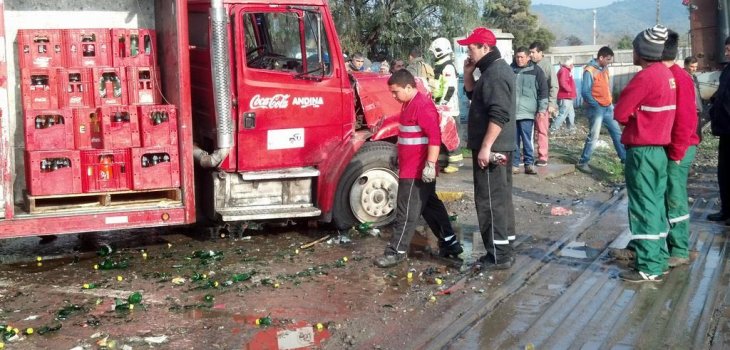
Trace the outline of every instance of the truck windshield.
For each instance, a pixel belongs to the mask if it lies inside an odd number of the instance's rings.
[[[297,73],[302,72],[302,52],[300,22],[299,14],[294,12],[271,12],[267,13],[244,13],[244,21],[246,60],[248,67],[255,68]]]
[[[247,66],[250,68],[292,73],[299,77],[309,74],[319,77],[331,76],[329,40],[319,10],[315,7],[299,8],[290,7],[288,11],[274,10],[270,12],[262,11],[243,12],[244,41]]]

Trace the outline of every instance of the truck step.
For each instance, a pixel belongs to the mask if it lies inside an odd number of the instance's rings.
[[[61,212],[66,212],[82,210],[92,210],[96,209],[103,210],[118,210],[127,207],[137,209],[141,206],[149,205],[150,207],[171,206],[178,206],[182,204],[182,196],[180,188],[168,188],[164,189],[160,189],[137,191],[120,191],[100,193],[90,193],[59,195],[35,196],[24,193],[25,201],[25,210],[30,214],[53,214]]]
[[[301,178],[318,177],[320,173],[320,171],[312,167],[300,167],[298,168],[291,168],[266,171],[244,172],[240,174],[242,179],[246,181],[251,181],[273,179]]]
[[[245,209],[245,210],[240,209],[220,210],[217,212],[221,220],[226,222],[233,221],[258,220],[264,220],[286,218],[292,218],[315,217],[321,215],[321,210],[317,208],[310,206],[303,207],[299,206],[296,207],[292,206],[268,206],[265,208]]]

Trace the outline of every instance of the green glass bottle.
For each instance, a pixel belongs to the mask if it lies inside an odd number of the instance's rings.
[[[127,299],[128,303],[131,304],[140,304],[142,300],[142,296],[141,293],[137,292],[133,292]]]
[[[104,257],[111,255],[114,251],[114,250],[109,244],[105,244],[101,246],[97,253],[99,256]]]

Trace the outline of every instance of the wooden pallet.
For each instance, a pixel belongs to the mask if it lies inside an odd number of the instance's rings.
[[[125,208],[129,209],[147,205],[170,205],[181,204],[182,200],[181,190],[177,188],[160,189],[135,191],[121,191],[98,193],[90,193],[59,195],[39,196],[32,196],[24,192],[25,202],[25,210],[31,214],[36,214],[53,213],[83,209],[118,209]]]

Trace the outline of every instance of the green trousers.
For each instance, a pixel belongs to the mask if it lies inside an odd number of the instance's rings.
[[[625,173],[626,185],[629,201],[628,207],[629,221],[629,227],[632,234],[631,244],[637,255],[636,266],[639,271],[653,275],[661,275],[667,268],[669,254],[666,245],[667,230],[668,231],[664,198],[667,186],[667,167],[668,160],[664,147],[648,146],[642,147],[632,147],[627,150],[625,165]]]
[[[669,253],[671,257],[689,258],[689,212],[687,188],[687,183],[690,166],[696,154],[696,146],[690,146],[687,150],[685,155],[678,165],[673,161],[668,161],[667,174],[667,188],[665,198],[666,202],[667,217],[670,228],[667,240],[667,244]]]

